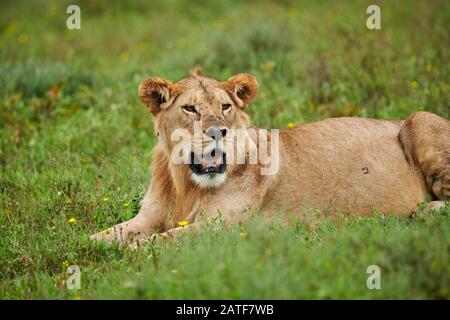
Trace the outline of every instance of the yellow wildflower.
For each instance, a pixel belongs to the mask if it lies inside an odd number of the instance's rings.
[[[189,224],[189,222],[187,221],[181,221],[177,223],[179,226],[183,227]]]
[[[19,44],[23,44],[27,43],[29,38],[27,34],[20,34],[18,38],[18,42]]]
[[[288,128],[291,129],[296,127],[297,126],[293,123],[291,122],[289,123],[288,124]]]
[[[109,198],[107,197],[103,197],[102,200],[104,202],[108,202],[109,200]]]
[[[69,264],[67,260],[66,259],[63,263],[63,266],[66,268],[68,268]]]
[[[434,68],[433,67],[431,64],[428,64],[425,69],[428,73],[432,73]]]
[[[417,81],[413,80],[415,81],[411,81],[410,83],[410,87],[413,89],[417,89],[419,85]]]
[[[75,223],[77,220],[73,217],[69,219],[68,222],[71,223]]]
[[[242,238],[246,238],[248,235],[248,233],[246,232],[241,232],[240,235]]]

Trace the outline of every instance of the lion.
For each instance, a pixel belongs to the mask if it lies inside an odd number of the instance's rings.
[[[139,85],[138,96],[153,116],[155,132],[159,140],[153,151],[152,178],[138,214],[130,220],[93,235],[92,239],[133,243],[153,238],[157,234],[166,238],[188,229],[200,230],[204,222],[219,218],[227,225],[244,221],[257,212],[267,219],[278,217],[281,211],[288,222],[293,216],[304,216],[316,211],[326,215],[368,216],[376,212],[402,217],[412,215],[420,203],[427,202],[431,208],[440,208],[450,196],[450,121],[429,112],[416,112],[405,120],[379,120],[355,117],[332,118],[302,125],[258,138],[263,129],[253,127],[245,111],[257,96],[258,84],[254,76],[245,73],[237,74],[224,81],[204,76],[197,69],[188,77],[174,83],[157,77],[148,78]],[[249,162],[251,152],[269,146],[270,151],[276,151],[276,170],[268,174],[261,172],[272,164],[263,161]],[[244,162],[229,161],[226,153],[234,148],[241,151]],[[174,150],[179,151],[186,147],[194,147],[174,162]],[[232,132],[240,130],[246,143],[238,145]],[[183,144],[173,140],[174,133],[182,129]],[[195,122],[201,126],[200,134],[195,135]]]

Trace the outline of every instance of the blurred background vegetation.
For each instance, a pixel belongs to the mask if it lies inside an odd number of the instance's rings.
[[[81,8],[81,30],[68,30],[66,9],[73,1],[23,1],[3,0],[0,4],[0,279],[0,297],[69,297],[73,294],[64,291],[65,263],[76,263],[92,270],[90,287],[86,294],[91,294],[104,273],[138,267],[135,256],[120,250],[100,247],[82,239],[95,231],[132,217],[139,208],[139,201],[149,180],[150,152],[156,141],[150,115],[137,99],[137,86],[145,78],[154,75],[173,80],[183,78],[194,65],[202,65],[204,73],[223,80],[238,72],[250,72],[256,76],[261,87],[258,97],[248,111],[257,126],[281,128],[329,117],[354,116],[400,119],[420,109],[434,112],[448,119],[450,112],[450,5],[448,1],[205,1],[178,0],[170,1],[75,1]],[[366,29],[366,7],[377,3],[381,8],[382,29],[373,31]],[[448,272],[446,278],[437,277],[430,291],[421,292],[423,296],[448,297]],[[443,233],[430,252],[448,251],[449,238]],[[320,297],[318,289],[311,288],[311,297]],[[339,297],[331,288],[324,297]],[[448,233],[448,219],[439,222]],[[67,223],[73,217],[76,223]]]

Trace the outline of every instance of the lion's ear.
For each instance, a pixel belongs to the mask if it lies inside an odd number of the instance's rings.
[[[169,101],[173,85],[171,81],[165,80],[157,77],[153,77],[143,81],[139,86],[138,91],[139,97],[145,106],[146,105],[149,110],[153,115],[157,115],[161,110],[161,105],[166,102]]]
[[[258,84],[256,79],[253,75],[246,73],[242,73],[231,77],[229,79],[222,83],[224,88],[236,96],[240,100],[241,104],[240,108],[244,108],[247,106],[255,99],[258,89]]]

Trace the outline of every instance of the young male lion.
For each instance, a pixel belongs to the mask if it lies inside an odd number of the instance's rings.
[[[139,87],[139,97],[152,114],[159,142],[153,150],[152,181],[136,217],[93,236],[94,239],[116,240],[135,243],[153,234],[161,233],[166,236],[185,229],[176,225],[181,221],[189,221],[187,229],[201,226],[203,218],[221,217],[227,223],[245,220],[256,208],[264,217],[276,217],[282,211],[291,214],[305,214],[318,209],[324,214],[336,214],[369,215],[375,210],[400,216],[410,215],[420,203],[432,197],[433,208],[442,205],[450,196],[450,122],[432,113],[417,112],[404,121],[377,120],[361,118],[334,118],[307,124],[275,134],[251,127],[249,118],[244,111],[255,98],[258,88],[256,79],[251,74],[238,74],[223,82],[194,72],[191,76],[175,83],[155,77],[145,80]],[[251,163],[250,157],[267,146],[272,153],[269,162],[258,161]],[[226,153],[232,154],[233,149],[243,156],[244,161],[231,161]],[[238,143],[234,133],[239,131],[245,143]],[[275,163],[275,170],[263,171]]]

